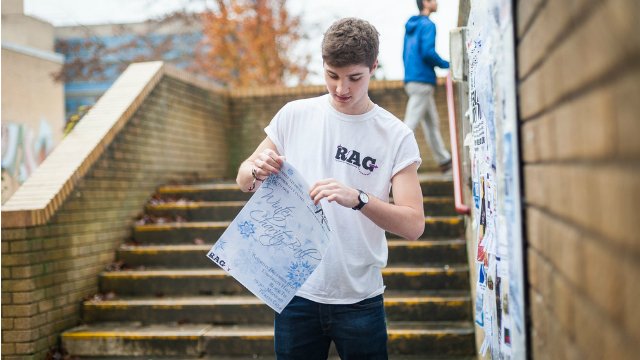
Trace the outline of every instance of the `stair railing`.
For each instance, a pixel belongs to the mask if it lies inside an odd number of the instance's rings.
[[[446,92],[448,111],[449,129],[451,146],[452,164],[452,169],[454,192],[455,209],[458,214],[469,215],[470,213],[470,208],[464,204],[462,193],[462,186],[460,166],[460,160],[458,142],[458,134],[455,113],[455,107],[453,93],[453,84],[451,74],[449,71],[446,80]]]

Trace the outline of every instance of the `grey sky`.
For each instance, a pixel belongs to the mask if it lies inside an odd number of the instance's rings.
[[[302,0],[288,0],[290,10],[297,14],[302,14],[305,27],[311,38],[305,46],[313,56],[312,70],[320,72],[322,62],[318,51],[323,31],[335,20],[342,17],[353,16],[368,20],[377,28],[381,35],[380,62],[384,68],[384,76],[389,79],[401,79],[403,75],[402,54],[402,46],[405,22],[412,15],[417,13],[416,2],[412,0],[326,0],[319,1]],[[190,1],[188,0],[24,0],[26,14],[43,19],[55,25],[67,25],[130,22],[135,22],[158,16],[177,8]],[[449,59],[448,46],[448,31],[456,26],[457,18],[458,0],[447,1],[443,0],[439,2],[439,11],[431,16],[438,28],[436,50],[444,59]],[[311,82],[318,83],[322,80],[315,76]]]

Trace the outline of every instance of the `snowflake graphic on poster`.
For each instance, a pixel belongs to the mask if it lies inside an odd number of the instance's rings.
[[[296,288],[300,288],[304,282],[309,276],[313,270],[312,266],[306,261],[298,261],[290,265],[287,277],[290,281],[290,285],[294,286]]]
[[[271,175],[267,177],[267,178],[264,182],[264,184],[271,188],[272,188],[277,185],[277,176],[273,175]]]
[[[227,242],[224,240],[219,240],[215,245],[215,249],[217,249],[219,251],[224,251],[224,247],[226,246]]]
[[[244,239],[248,239],[249,237],[255,233],[256,229],[254,224],[248,221],[245,221],[241,223],[238,223],[238,229],[240,233]]]

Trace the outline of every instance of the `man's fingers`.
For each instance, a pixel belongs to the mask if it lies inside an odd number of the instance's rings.
[[[274,165],[276,164],[281,166],[283,164],[284,160],[284,156],[281,156],[271,149],[264,149],[266,150],[262,153],[265,155],[270,159],[273,161]]]
[[[328,191],[326,190],[321,190],[314,196],[315,195],[311,195],[315,205],[316,204],[317,205],[323,198],[327,197],[328,193],[327,195]]]
[[[280,156],[273,152],[269,152],[271,153],[267,154],[272,161],[277,164],[282,165],[284,161],[284,157],[282,156]]]
[[[317,181],[317,182],[312,185],[311,190],[312,191],[318,188],[333,184],[334,185],[336,185],[336,183],[334,179],[328,178],[330,179],[325,179]]]
[[[331,183],[332,182],[324,181],[325,180],[315,183],[312,187],[310,193],[311,197],[314,198],[318,193],[323,191],[328,190],[335,188]]]
[[[262,170],[262,173],[268,175],[272,173],[278,173],[281,166],[281,163],[280,163],[269,156],[265,154],[261,154],[255,161],[254,159],[254,164],[258,170]]]

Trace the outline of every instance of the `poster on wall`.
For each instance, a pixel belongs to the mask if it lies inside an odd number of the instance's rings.
[[[469,103],[472,140],[469,144],[472,174],[472,188],[474,200],[473,214],[477,271],[475,321],[483,330],[484,340],[479,352],[494,359],[526,359],[526,328],[524,310],[524,291],[523,252],[518,142],[516,103],[515,70],[512,6],[511,1],[503,0],[472,1],[466,44],[469,61]]]

